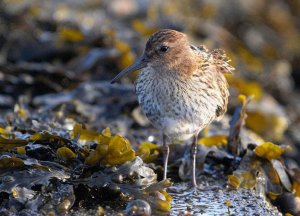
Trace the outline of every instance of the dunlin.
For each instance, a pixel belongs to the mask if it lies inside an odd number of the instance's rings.
[[[195,187],[197,186],[195,173],[196,169],[197,140],[199,132],[213,121],[221,119],[227,109],[228,97],[229,96],[228,87],[224,74],[231,72],[234,68],[228,64],[228,59],[223,50],[218,49],[210,52],[203,46],[198,47],[191,45],[186,35],[174,30],[166,29],[153,34],[147,42],[143,55],[133,64],[119,73],[111,82],[112,83],[131,72],[142,69],[135,83],[135,88],[139,103],[144,113],[155,127],[162,132],[163,136],[164,172],[164,180],[167,176],[167,167],[169,152],[169,148],[167,144],[167,139],[174,143],[178,141],[192,141],[191,150],[192,174],[192,182]]]

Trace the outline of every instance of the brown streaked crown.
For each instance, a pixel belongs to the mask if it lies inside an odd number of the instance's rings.
[[[165,30],[161,30],[155,33],[148,39],[145,50],[148,51],[152,51],[156,49],[158,47],[155,47],[161,45],[165,44],[174,45],[179,43],[177,42],[188,42],[186,35],[180,32],[178,32],[174,30],[168,29],[163,29]]]
[[[188,39],[186,35],[180,32],[174,30],[168,29],[164,29],[152,35],[147,42],[144,54],[145,56],[151,64],[152,67],[157,68],[166,68],[170,71],[185,73],[188,73],[195,68],[196,64],[191,51],[190,46]]]

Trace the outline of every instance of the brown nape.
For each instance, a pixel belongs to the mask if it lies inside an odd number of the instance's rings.
[[[192,75],[196,70],[198,66],[197,57],[189,50],[189,46],[179,46],[175,48],[173,49],[175,50],[170,51],[169,56],[168,54],[164,60],[165,61],[169,62],[169,69],[177,73],[181,76],[186,77],[192,76]]]

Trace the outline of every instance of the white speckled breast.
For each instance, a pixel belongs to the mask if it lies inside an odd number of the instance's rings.
[[[197,75],[193,75],[187,79],[180,79],[176,78],[175,73],[156,71],[149,66],[141,71],[135,84],[136,88],[136,93],[138,97],[138,101],[144,113],[155,127],[174,141],[185,141],[192,137],[195,132],[201,130],[216,118],[216,111],[221,104],[222,96],[220,92],[215,90],[219,88],[217,86],[217,82],[214,77],[214,73],[210,73],[211,75],[209,82],[203,80],[201,76]]]

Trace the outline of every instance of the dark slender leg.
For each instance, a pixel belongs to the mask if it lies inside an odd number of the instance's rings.
[[[162,148],[163,154],[163,162],[164,172],[163,179],[165,180],[167,177],[167,167],[168,163],[169,151],[169,147],[166,142],[166,135],[163,135],[163,150]]]
[[[192,168],[192,183],[195,188],[197,187],[196,176],[196,162],[197,146],[198,132],[199,134],[198,130],[194,135],[193,142],[191,148],[191,152]]]

